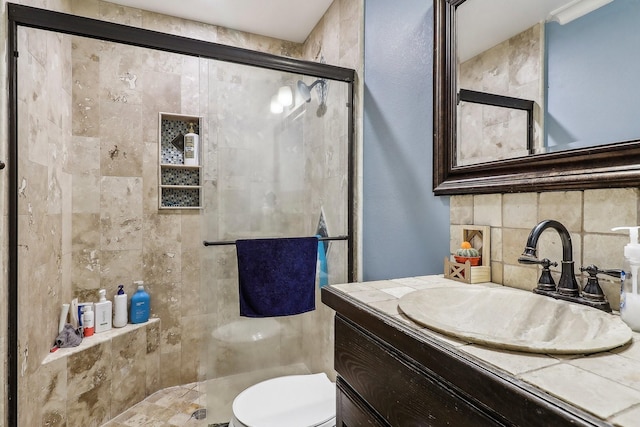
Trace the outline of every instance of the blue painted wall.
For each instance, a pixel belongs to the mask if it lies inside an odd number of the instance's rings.
[[[443,273],[443,258],[449,253],[449,197],[435,197],[432,190],[433,100],[433,2],[422,0],[365,0],[364,118],[363,189],[363,280],[369,280]]]
[[[547,113],[545,117],[547,144],[550,148],[574,148],[618,141],[632,140],[640,138],[640,99],[638,85],[640,74],[640,32],[636,29],[640,21],[640,0],[614,1],[593,12],[562,26],[555,22],[546,24],[546,55],[548,88],[547,93]]]

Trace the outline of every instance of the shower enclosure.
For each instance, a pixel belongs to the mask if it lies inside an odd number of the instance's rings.
[[[203,234],[212,245],[200,248],[202,294],[207,295],[203,361],[208,370],[206,387],[210,422],[229,421],[232,398],[244,388],[259,381],[278,375],[333,371],[332,318],[330,310],[322,305],[317,287],[316,310],[302,315],[260,319],[239,317],[237,264],[234,239],[319,235],[319,224],[324,221],[329,239],[318,250],[327,249],[326,269],[330,283],[345,283],[348,279],[348,240],[339,239],[349,235],[348,195],[349,191],[349,85],[343,82],[207,60],[209,106],[217,105],[216,112],[207,114],[208,129],[203,138],[214,142],[205,153],[204,208],[200,217]],[[293,93],[292,100],[284,100],[283,112],[272,113],[271,106],[282,92]],[[298,91],[298,82],[318,82],[310,94]]]
[[[9,375],[9,421],[21,426],[64,422],[68,425],[100,425],[159,389],[180,384],[199,383],[207,393],[208,423],[229,420],[231,400],[240,389],[266,378],[291,373],[326,372],[332,376],[332,313],[316,297],[316,311],[294,316],[256,319],[239,317],[235,239],[324,235],[318,284],[349,281],[353,275],[352,216],[354,163],[353,136],[353,70],[281,57],[10,4],[10,49],[17,53],[10,64],[9,253]],[[101,288],[111,300],[120,283],[131,297],[135,280],[143,280],[151,296],[152,322],[137,328],[129,327],[85,339],[80,349],[50,351],[57,333],[61,305],[75,299],[94,303]],[[200,165],[185,168],[167,154],[184,117],[198,121]],[[173,120],[173,126],[163,127],[163,116]]]

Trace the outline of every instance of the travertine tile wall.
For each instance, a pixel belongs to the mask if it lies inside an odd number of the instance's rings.
[[[93,49],[83,40],[39,30],[21,28],[19,32],[19,115],[20,155],[19,240],[19,325],[31,333],[19,335],[20,370],[19,391],[19,425],[98,425],[160,387],[158,339],[160,329],[158,323],[151,336],[146,329],[49,364],[41,364],[57,336],[57,314],[62,304],[77,296],[80,301],[96,301],[98,288],[113,288],[115,282],[135,272],[147,280],[155,278],[155,269],[165,270],[153,261],[157,230],[151,230],[143,215],[142,132],[141,107],[131,100],[136,93],[114,92],[105,84],[107,99],[101,96],[101,74],[119,80],[120,75],[100,67],[120,64],[109,57],[111,45],[92,42]],[[156,317],[161,317],[164,293],[156,287]],[[125,282],[132,293],[130,275]],[[118,113],[125,113],[129,121],[123,120]]]
[[[315,61],[319,51],[327,63],[357,70],[354,93],[355,111],[355,132],[356,158],[361,151],[362,118],[362,86],[359,82],[363,67],[364,0],[335,0],[304,44],[304,59]],[[341,206],[340,198],[347,192],[345,177],[340,174],[336,166],[349,160],[345,158],[347,153],[345,149],[338,150],[331,141],[345,140],[347,127],[335,126],[336,120],[327,117],[322,120],[312,119],[316,128],[321,127],[326,136],[324,149],[328,156],[324,177],[317,180],[315,193],[319,195],[314,201],[314,212],[318,211],[320,201],[324,204],[327,216],[336,214],[328,210],[332,206],[336,207]],[[320,302],[319,289],[316,295],[317,309],[312,316],[306,317],[303,322],[303,337],[304,361],[311,372],[326,371],[332,378],[335,374],[333,370],[333,311]],[[340,276],[335,273],[343,272],[342,281],[347,281],[346,246],[345,242],[333,242],[328,257],[330,283],[340,283]],[[343,85],[336,85],[330,88],[328,102],[346,106],[347,94]],[[330,233],[334,235],[344,230],[345,235],[347,230],[347,218],[341,218],[339,223],[328,223]],[[358,241],[357,226],[352,230],[354,243]],[[358,200],[352,200],[354,212],[358,212]],[[311,136],[315,131],[312,125],[305,129]],[[341,114],[341,108],[334,108],[331,113],[335,115]],[[322,189],[325,181],[330,185]],[[357,186],[356,182],[349,185]]]
[[[544,25],[536,24],[530,28],[460,64],[458,79],[459,88],[524,99],[534,101],[534,125],[533,146],[538,150],[542,145],[542,110],[544,103],[543,73]],[[523,111],[465,102],[461,102],[458,109],[458,161],[459,165],[472,164],[494,159],[505,159],[527,155],[527,114]]]
[[[468,224],[491,225],[491,261],[492,281],[508,286],[530,290],[536,286],[540,271],[540,266],[526,266],[518,263],[517,259],[523,251],[530,231],[539,222],[546,219],[554,219],[562,223],[571,233],[575,271],[582,287],[587,277],[581,277],[579,267],[594,264],[603,269],[622,268],[623,248],[629,241],[627,233],[610,231],[613,227],[639,224],[640,189],[635,188],[609,189],[559,192],[502,194],[457,196],[451,197],[450,209],[451,217],[451,252],[460,245],[461,226]],[[538,256],[559,262],[563,259],[560,239],[556,231],[549,228],[543,233],[538,246]],[[619,281],[602,276],[598,278],[613,309],[619,308]],[[552,269],[557,283],[560,271],[558,267]]]
[[[205,96],[209,82],[200,80],[204,72],[220,73],[219,80],[236,86],[238,74],[225,76],[223,71],[201,61],[148,51],[142,54],[126,47],[116,52],[113,44],[36,32],[23,35],[22,46],[30,46],[23,60],[36,64],[33,75],[22,76],[21,88],[34,87],[20,100],[30,120],[24,120],[20,139],[32,141],[28,149],[21,147],[21,170],[26,173],[20,201],[21,258],[21,278],[31,285],[21,293],[21,307],[38,310],[39,316],[32,318],[21,308],[20,321],[30,333],[21,337],[21,372],[20,418],[24,425],[38,425],[41,421],[54,425],[86,425],[87,420],[97,423],[112,415],[90,397],[118,386],[117,382],[89,368],[90,360],[78,361],[78,369],[96,380],[74,407],[62,404],[79,391],[53,386],[65,371],[59,366],[53,369],[39,367],[55,336],[58,306],[74,297],[95,301],[97,288],[106,287],[111,298],[119,282],[132,294],[131,279],[145,279],[152,295],[153,316],[163,319],[157,349],[153,346],[152,363],[161,367],[161,376],[146,379],[145,394],[164,386],[194,381],[207,375],[209,356],[195,351],[207,330],[201,327],[210,315],[200,302],[201,298],[216,300],[216,308],[228,309],[238,301],[228,296],[237,285],[235,278],[226,276],[212,296],[209,287],[200,288],[200,276],[210,273],[201,269],[200,260],[203,224],[198,213],[168,213],[161,215],[157,212],[157,111],[224,117],[224,113]],[[304,46],[95,1],[74,0],[61,2],[56,10],[279,54],[315,60],[361,69],[362,1],[336,1]],[[321,166],[307,170],[314,185],[309,193],[310,209],[302,221],[305,230],[315,228],[320,206],[324,206],[332,228],[337,234],[346,230],[346,217],[335,208],[344,202],[347,189],[344,173],[334,168],[345,163],[346,152],[330,144],[346,138],[346,127],[326,124],[338,113],[329,109],[324,119],[308,114],[304,127],[305,135],[325,134],[326,147],[307,147],[304,161]],[[282,356],[278,363],[293,363],[307,359],[310,371],[332,370],[332,315],[318,300],[318,310],[300,321],[284,320],[285,330],[296,332],[282,337],[277,346]],[[333,282],[346,280],[345,252],[335,241],[329,260]],[[214,263],[223,273],[233,271],[234,251],[224,251]],[[337,105],[346,106],[346,93],[334,84],[328,98]],[[302,341],[304,349],[292,358],[288,348],[297,348]],[[218,91],[219,100],[229,99],[231,92]],[[130,396],[126,404],[134,404],[140,397]],[[37,2],[29,5],[54,8]],[[52,390],[46,397],[37,391]],[[217,180],[211,179],[206,185],[214,186]],[[99,86],[99,94],[88,91]]]

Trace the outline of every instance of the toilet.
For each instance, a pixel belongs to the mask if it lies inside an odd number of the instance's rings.
[[[228,427],[336,427],[336,392],[335,383],[331,382],[325,373],[314,374],[283,376],[264,381],[249,387],[236,396],[232,405],[233,417]]]

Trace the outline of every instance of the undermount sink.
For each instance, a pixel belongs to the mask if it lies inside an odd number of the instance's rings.
[[[585,354],[603,351],[624,345],[632,339],[632,330],[617,316],[592,308],[516,289],[504,287],[490,287],[479,285],[445,286],[421,290],[404,295],[399,301],[399,309],[417,323],[435,331],[471,342],[502,349],[551,354]]]

